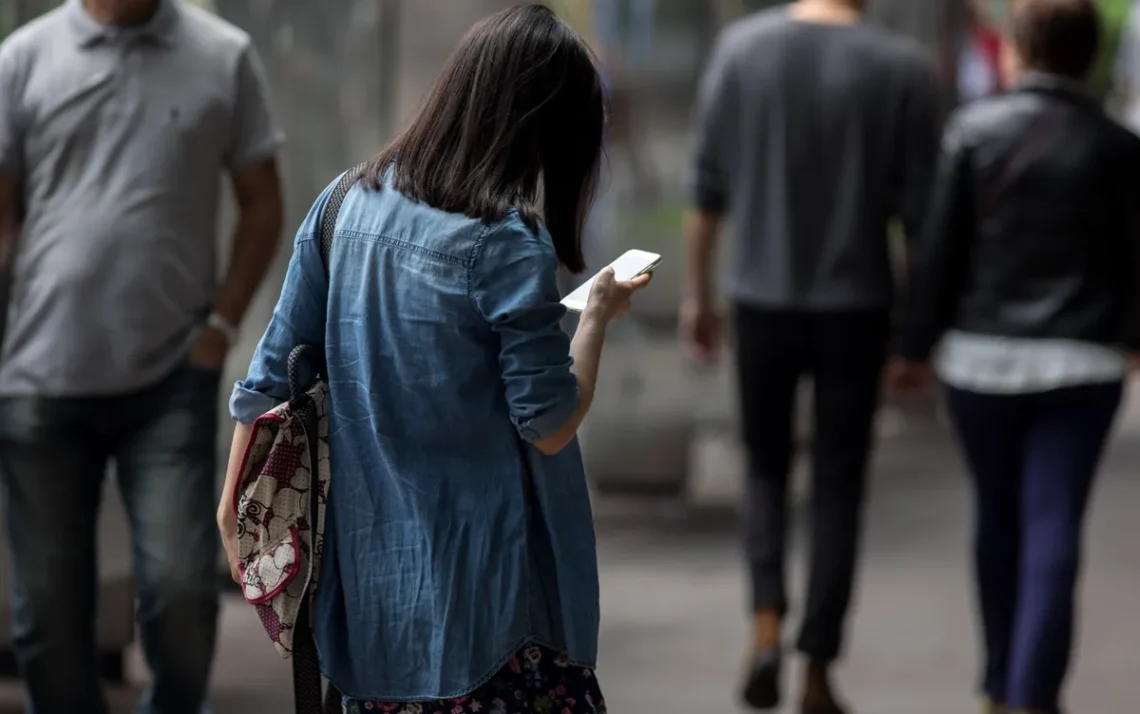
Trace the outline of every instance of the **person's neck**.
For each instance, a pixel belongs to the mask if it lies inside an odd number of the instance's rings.
[[[790,7],[791,16],[797,20],[831,24],[855,24],[862,20],[863,14],[855,5],[841,0],[799,0]]]
[[[162,0],[137,0],[133,2],[125,3],[120,0],[82,0],[83,7],[90,16],[102,24],[120,26],[131,26],[144,24],[154,16]]]

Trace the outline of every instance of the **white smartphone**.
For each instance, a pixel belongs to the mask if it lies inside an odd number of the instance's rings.
[[[622,282],[631,280],[652,270],[661,262],[661,255],[639,250],[630,250],[606,267],[613,268],[616,280]],[[561,302],[569,310],[573,312],[584,312],[592,287],[593,283],[597,276],[595,275],[564,298]]]

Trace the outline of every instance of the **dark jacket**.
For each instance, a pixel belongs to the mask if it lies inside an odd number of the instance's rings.
[[[900,349],[905,358],[925,361],[944,332],[950,329],[989,335],[1025,338],[1064,338],[1140,349],[1140,139],[1110,119],[1093,100],[1060,80],[1043,76],[1024,81],[1011,93],[966,107],[951,118],[944,137],[942,158],[934,187],[927,224],[917,246]]]

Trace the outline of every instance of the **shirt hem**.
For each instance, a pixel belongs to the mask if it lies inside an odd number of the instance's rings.
[[[1021,396],[1054,392],[1069,389],[1092,386],[1099,386],[1126,382],[1126,375],[1122,374],[1118,376],[1103,375],[1061,380],[1055,382],[1006,386],[983,383],[967,379],[962,379],[955,375],[946,375],[940,372],[938,376],[939,381],[950,388],[966,392],[995,396]]]
[[[0,379],[0,399],[59,399],[57,400],[126,397],[141,393],[158,386],[171,377],[186,364],[187,355],[183,353],[180,357],[166,365],[160,370],[146,371],[141,378],[96,388],[40,388],[29,382],[25,382],[23,387],[9,384],[14,381],[18,384],[25,380],[14,380],[10,378]]]
[[[359,702],[424,703],[450,700],[469,695],[489,682],[514,657],[523,649],[530,645],[535,645],[559,652],[565,651],[565,647],[551,644],[541,639],[529,635],[520,639],[510,649],[509,653],[497,661],[488,672],[476,680],[473,684],[450,693],[435,695],[411,695],[407,696],[371,695],[364,696],[348,693],[338,685],[336,680],[326,672],[321,672],[346,698]],[[592,670],[596,669],[596,661],[585,661],[572,658],[568,660],[571,666]]]

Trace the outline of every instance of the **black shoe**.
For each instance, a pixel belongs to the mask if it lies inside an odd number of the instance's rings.
[[[769,710],[777,708],[780,703],[780,693],[781,653],[779,649],[772,649],[757,651],[753,656],[750,668],[747,674],[742,696],[743,700],[749,707],[759,710]]]

